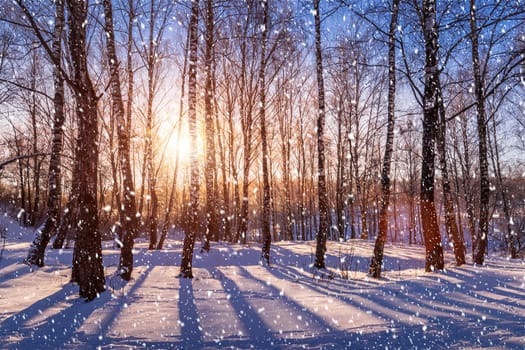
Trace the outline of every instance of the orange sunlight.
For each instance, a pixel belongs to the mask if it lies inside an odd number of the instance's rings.
[[[176,134],[172,135],[168,141],[166,149],[166,157],[174,163],[178,157],[180,163],[184,164],[190,162],[191,150],[191,143],[189,137],[182,131],[179,140]]]

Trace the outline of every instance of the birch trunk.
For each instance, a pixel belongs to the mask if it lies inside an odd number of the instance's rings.
[[[189,24],[190,37],[189,42],[189,68],[188,91],[188,116],[189,134],[191,141],[191,167],[189,217],[189,224],[184,238],[181,265],[181,277],[186,278],[193,278],[192,269],[193,250],[196,236],[199,232],[200,227],[199,222],[199,168],[197,142],[197,113],[196,109],[197,105],[197,82],[196,78],[198,51],[198,30],[199,0],[192,0],[190,23]]]
[[[426,261],[425,268],[426,272],[444,269],[443,250],[436,212],[434,195],[435,189],[435,148],[439,110],[438,109],[439,87],[438,48],[438,36],[436,18],[436,5],[435,0],[424,0],[423,5],[423,31],[425,43],[425,68],[424,111],[422,145],[423,152],[421,174],[421,209],[420,213],[426,250]]]
[[[138,226],[136,213],[137,212],[131,168],[130,149],[129,126],[126,120],[120,82],[119,65],[119,61],[116,54],[114,33],[112,4],[110,0],[104,0],[104,8],[107,52],[110,70],[110,87],[113,109],[115,116],[117,126],[118,148],[118,155],[122,177],[123,191],[122,205],[119,207],[122,230],[122,234],[121,253],[119,265],[119,273],[124,280],[130,280],[133,267],[133,240]]]
[[[79,295],[90,301],[97,297],[99,293],[105,290],[105,280],[102,262],[102,256],[101,237],[98,226],[97,194],[98,138],[98,125],[97,100],[88,69],[86,32],[87,28],[88,7],[86,1],[72,0],[66,0],[69,17],[69,48],[71,56],[76,105],[79,127],[77,146],[78,180],[78,203],[79,211],[77,227],[77,234],[73,256],[72,281],[78,283],[80,288]]]
[[[443,198],[445,213],[445,226],[448,237],[453,243],[453,249],[457,266],[465,265],[465,248],[463,240],[459,232],[454,210],[454,205],[452,199],[451,187],[449,178],[449,174],[446,156],[446,115],[441,86],[439,88],[439,123],[438,121],[439,128],[437,137],[439,153],[439,158],[442,180]]]
[[[30,248],[25,262],[31,265],[44,266],[44,253],[51,237],[55,232],[60,220],[60,212],[62,192],[61,181],[61,155],[63,151],[63,127],[65,119],[64,108],[64,79],[59,65],[57,68],[56,64],[61,64],[62,54],[62,35],[64,28],[64,0],[57,0],[55,3],[55,24],[53,36],[52,51],[56,62],[53,68],[54,97],[53,102],[54,110],[52,134],[52,145],[48,175],[48,188],[47,209],[46,218],[42,226],[38,229]]]
[[[206,29],[205,40],[206,44],[205,57],[205,69],[206,73],[204,102],[205,108],[206,149],[205,175],[206,187],[206,226],[204,234],[204,244],[202,249],[209,252],[210,246],[210,239],[217,239],[218,235],[218,219],[216,195],[217,191],[215,181],[216,166],[215,149],[215,135],[214,120],[215,118],[213,105],[213,77],[212,72],[214,37],[214,23],[213,0],[206,0]]]
[[[262,155],[263,187],[262,229],[263,242],[262,253],[263,262],[269,265],[270,261],[271,232],[270,227],[270,213],[271,207],[268,161],[269,156],[268,147],[266,123],[266,81],[265,77],[266,69],[266,55],[268,19],[268,9],[269,5],[267,0],[262,0],[261,5],[263,8],[263,16],[261,42],[261,56],[259,74],[260,103],[259,116],[260,119]]]
[[[481,74],[478,41],[479,34],[477,24],[476,6],[474,0],[470,0],[470,36],[471,42],[474,85],[474,89],[476,100],[477,126],[479,147],[478,145],[480,176],[480,191],[479,214],[479,223],[477,231],[473,241],[473,258],[475,264],[483,265],[485,255],[487,248],[489,216],[489,205],[490,193],[488,167],[487,128],[487,124],[485,112],[484,89],[484,85]]]
[[[381,195],[379,217],[379,226],[378,235],[375,242],[374,253],[370,267],[370,272],[373,277],[380,278],[381,274],[384,250],[384,245],[387,239],[388,223],[388,208],[390,200],[390,171],[394,140],[395,111],[396,75],[395,70],[396,66],[395,57],[395,33],[397,25],[397,20],[399,8],[399,0],[393,0],[392,7],[392,14],[389,31],[389,36],[388,40],[389,44],[388,64],[389,68],[388,105],[387,136],[381,178]]]
[[[329,226],[329,213],[326,180],[325,157],[324,132],[325,124],[325,97],[323,71],[322,49],[321,42],[321,29],[320,10],[319,6],[320,0],[313,0],[315,28],[316,67],[318,95],[318,108],[317,131],[318,170],[318,194],[319,216],[319,228],[316,237],[316,255],[314,264],[316,268],[325,268],[325,263],[326,243]]]

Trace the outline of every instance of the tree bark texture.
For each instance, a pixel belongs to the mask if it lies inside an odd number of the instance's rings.
[[[452,241],[456,264],[458,266],[465,264],[465,246],[462,237],[459,232],[454,210],[454,205],[452,199],[452,194],[446,154],[446,134],[447,124],[445,107],[442,92],[441,86],[439,86],[439,126],[437,138],[437,144],[439,151],[439,161],[441,170],[443,197],[445,216],[445,226],[449,241]]]
[[[133,267],[133,241],[138,225],[134,186],[132,178],[130,152],[130,140],[128,128],[129,126],[126,120],[120,82],[119,65],[119,61],[116,54],[115,43],[115,37],[113,25],[113,17],[112,4],[110,0],[104,0],[105,30],[106,28],[107,47],[110,71],[110,87],[113,111],[117,122],[118,154],[122,178],[123,192],[122,204],[119,208],[122,231],[121,254],[119,264],[119,273],[124,280],[130,280]]]
[[[270,261],[271,231],[270,226],[270,209],[271,204],[268,162],[269,157],[267,136],[266,115],[266,81],[265,77],[266,69],[266,52],[268,29],[268,9],[269,5],[266,0],[262,0],[261,5],[263,10],[261,42],[261,57],[259,71],[259,75],[260,107],[259,112],[262,154],[263,188],[262,228],[262,235],[263,239],[262,256],[263,262],[269,265]]]
[[[393,0],[392,7],[392,15],[389,30],[389,36],[388,40],[389,44],[388,62],[389,70],[388,78],[389,82],[388,89],[388,105],[387,136],[381,176],[381,196],[379,216],[379,229],[374,248],[374,255],[371,262],[370,269],[371,275],[376,278],[380,278],[381,274],[384,251],[384,245],[387,239],[388,225],[388,210],[390,199],[391,186],[390,173],[391,163],[394,141],[395,111],[396,75],[395,70],[396,66],[395,57],[395,33],[397,25],[397,20],[399,8],[399,0]]]
[[[479,33],[477,26],[476,4],[474,0],[470,0],[470,34],[472,54],[474,85],[474,90],[476,101],[476,108],[477,120],[479,164],[480,188],[479,217],[479,225],[473,243],[473,259],[475,264],[483,265],[485,254],[487,249],[489,216],[489,207],[490,193],[488,167],[487,127],[485,111],[484,83],[481,73],[479,51],[478,43]]]
[[[147,75],[147,89],[148,93],[147,98],[146,123],[145,154],[147,174],[147,183],[149,195],[149,211],[147,221],[148,229],[150,240],[149,245],[149,249],[154,249],[157,244],[158,214],[158,200],[156,187],[157,179],[154,163],[153,144],[153,132],[154,118],[153,107],[155,95],[155,77],[154,77],[156,65],[156,46],[158,43],[154,36],[156,12],[155,11],[155,0],[150,0],[150,6],[149,29],[148,48],[146,53]]]
[[[316,67],[318,95],[317,141],[318,161],[318,188],[319,222],[319,228],[316,237],[316,255],[314,264],[316,268],[325,268],[325,263],[326,243],[329,226],[329,212],[326,180],[325,157],[324,132],[325,124],[325,97],[323,71],[322,49],[321,42],[321,29],[320,10],[319,6],[320,0],[313,0],[315,28]]]
[[[508,197],[508,187],[504,184],[502,171],[501,169],[500,152],[497,140],[497,131],[496,118],[492,116],[493,147],[492,151],[493,155],[493,168],[495,171],[497,182],[501,198],[506,226],[506,242],[508,246],[510,257],[514,259],[518,258],[518,252],[516,248],[516,238],[517,234],[512,227],[514,226],[511,213],[512,207],[511,203]],[[490,136],[487,140],[490,141]]]
[[[88,7],[87,1],[77,0],[66,0],[69,17],[69,47],[72,65],[75,97],[79,128],[77,141],[78,183],[78,201],[79,211],[77,227],[77,234],[73,257],[72,281],[78,283],[80,288],[79,295],[89,300],[96,298],[99,293],[105,290],[105,279],[102,262],[101,237],[98,226],[97,195],[98,137],[98,125],[97,100],[88,69],[86,40]]]
[[[190,23],[189,24],[190,37],[189,42],[189,64],[188,87],[188,116],[189,134],[191,141],[191,159],[190,200],[188,213],[189,217],[189,224],[184,238],[181,265],[181,277],[186,278],[193,278],[192,269],[193,250],[196,236],[199,232],[200,227],[199,222],[199,168],[197,142],[197,124],[197,113],[196,109],[197,105],[197,82],[196,78],[198,51],[198,30],[199,0],[192,0]]]
[[[44,266],[44,253],[50,239],[55,232],[60,220],[60,214],[62,190],[61,183],[61,156],[63,149],[63,141],[64,135],[63,128],[65,119],[64,106],[64,80],[60,66],[53,66],[53,72],[54,94],[53,103],[54,111],[52,131],[52,146],[49,165],[48,178],[48,186],[47,209],[46,217],[44,222],[38,230],[29,250],[25,263]],[[53,38],[52,49],[56,64],[61,64],[62,54],[62,35],[64,28],[65,21],[64,14],[64,0],[57,0],[55,3],[55,24]]]
[[[214,25],[213,0],[206,0],[206,23],[205,42],[206,46],[205,53],[205,91],[204,95],[205,115],[206,143],[205,177],[206,187],[206,226],[204,234],[204,240],[203,251],[209,251],[210,247],[210,240],[218,238],[219,232],[217,206],[217,190],[215,180],[216,169],[215,146],[215,132],[214,123],[215,115],[213,105],[213,76],[212,67],[213,63],[214,35]]]
[[[421,218],[426,250],[426,260],[425,267],[426,271],[440,270],[444,268],[443,250],[437,217],[434,194],[435,190],[435,148],[439,110],[438,100],[439,94],[438,42],[438,36],[436,18],[436,5],[435,0],[423,0],[423,30],[425,45],[425,81],[423,106],[424,110],[422,145],[421,191],[420,197],[421,201]]]

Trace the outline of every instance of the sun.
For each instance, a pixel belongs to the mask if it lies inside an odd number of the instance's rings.
[[[189,137],[182,132],[179,138],[177,138],[177,135],[173,135],[169,138],[166,149],[166,156],[174,162],[178,159],[182,163],[186,163],[190,161],[192,148],[191,141]]]

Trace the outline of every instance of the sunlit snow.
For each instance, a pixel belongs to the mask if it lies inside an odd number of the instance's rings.
[[[314,273],[311,267],[314,242],[281,242],[272,245],[272,264],[269,268],[260,264],[260,245],[213,244],[211,252],[194,259],[194,280],[178,279],[181,248],[181,241],[172,236],[165,250],[148,251],[146,241],[136,244],[134,277],[128,284],[115,275],[119,254],[111,242],[104,242],[104,260],[108,289],[90,304],[77,297],[78,287],[69,283],[72,250],[48,250],[45,267],[33,270],[21,263],[27,252],[33,233],[2,215],[0,226],[7,228],[7,242],[0,265],[0,349],[123,349],[136,348],[159,349],[300,349],[441,349],[494,348],[521,349],[525,347],[525,262],[490,256],[485,266],[454,267],[450,251],[446,257],[449,264],[444,272],[426,273],[422,271],[424,251],[421,247],[386,246],[384,277],[378,281],[366,275],[373,242],[359,240],[339,243],[329,241],[327,256],[328,269]]]

